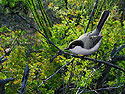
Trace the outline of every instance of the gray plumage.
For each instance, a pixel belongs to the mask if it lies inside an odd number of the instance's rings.
[[[67,49],[74,53],[78,54],[87,55],[91,54],[98,50],[101,44],[102,39],[101,32],[100,32],[109,15],[110,13],[110,11],[104,11],[102,14],[102,15],[96,28],[94,31],[86,33],[82,35],[77,39],[73,41],[69,44],[68,48],[65,49]]]

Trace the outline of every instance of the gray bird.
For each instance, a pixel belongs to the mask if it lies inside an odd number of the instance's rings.
[[[68,50],[72,52],[72,53],[84,55],[88,55],[92,54],[98,50],[101,44],[102,39],[101,32],[100,32],[108,17],[109,17],[110,11],[104,11],[102,14],[102,15],[96,28],[94,31],[86,33],[82,35],[77,39],[71,42],[67,48],[64,49],[67,50]]]

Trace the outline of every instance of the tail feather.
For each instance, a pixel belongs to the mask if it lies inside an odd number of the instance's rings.
[[[104,11],[101,17],[97,26],[97,29],[100,31],[105,23],[110,13],[110,11]]]

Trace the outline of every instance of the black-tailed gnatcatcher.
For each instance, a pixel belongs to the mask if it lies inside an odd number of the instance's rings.
[[[67,48],[64,49],[66,50],[70,50],[72,53],[84,55],[88,55],[92,54],[98,50],[101,44],[102,39],[101,32],[100,32],[108,17],[110,13],[110,11],[104,11],[102,14],[102,15],[96,28],[94,31],[86,33],[82,35],[77,39],[71,42]]]

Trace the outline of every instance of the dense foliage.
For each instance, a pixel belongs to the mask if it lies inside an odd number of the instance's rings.
[[[48,42],[46,38],[37,31],[33,32],[33,30],[13,30],[5,25],[0,28],[0,56],[4,55],[4,49],[9,48],[12,50],[9,56],[7,56],[8,60],[0,65],[0,79],[3,79],[13,77],[17,79],[10,83],[6,84],[6,94],[15,94],[20,91],[22,76],[23,78],[23,73],[26,65],[29,64],[30,71],[26,88],[26,94],[54,94],[54,92],[58,94],[65,92],[65,94],[74,94],[79,91],[79,92],[83,90],[86,91],[98,89],[98,88],[115,87],[125,84],[125,79],[124,72],[121,71],[112,67],[111,69],[107,65],[92,61],[88,60],[83,60],[78,58],[74,58],[74,61],[69,64],[60,71],[50,79],[45,82],[41,87],[37,87],[41,84],[41,82],[45,80],[50,76],[62,66],[71,61],[74,57],[62,54],[57,56],[58,50],[53,45]],[[10,1],[10,7],[12,10],[14,6],[16,8],[19,6],[16,6],[17,2],[25,2],[23,5],[27,7],[28,15],[22,15],[26,17],[28,16],[34,19],[36,24],[33,23],[42,32],[49,37],[52,42],[62,50],[67,47],[72,40],[77,39],[80,35],[84,34],[84,32],[88,23],[91,12],[94,6],[95,0],[61,0],[63,1],[57,0],[42,0],[42,6],[39,5],[41,0],[1,0],[2,6],[6,6]],[[125,21],[123,19],[123,12],[124,10],[122,6],[123,0],[98,0],[98,5],[95,11],[88,29],[87,32],[93,31],[98,22],[102,12],[105,10],[110,10],[111,12],[110,16],[103,28],[102,31],[103,40],[99,51],[94,54],[86,57],[104,61],[109,61],[111,58],[111,54],[115,44],[117,41],[116,48],[117,48],[124,44],[125,25]],[[96,91],[101,93],[108,94],[109,91],[112,94],[119,94],[122,90],[122,86],[120,88],[108,91]],[[120,61],[112,63],[124,69],[125,61]],[[58,19],[53,23],[52,17],[48,16],[47,15],[46,11],[48,11],[51,10],[53,18],[55,17]],[[125,49],[123,49],[116,55],[121,56],[125,54]],[[105,74],[101,82],[100,80],[103,73]],[[90,92],[86,94],[94,94],[94,92]],[[106,74],[105,72],[106,68],[108,68]]]

